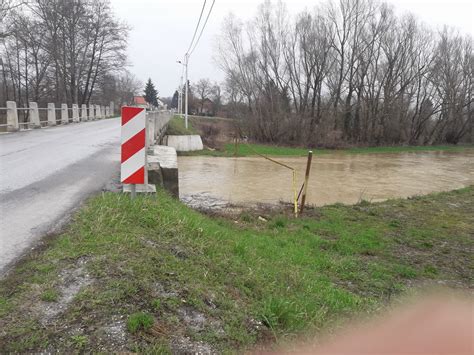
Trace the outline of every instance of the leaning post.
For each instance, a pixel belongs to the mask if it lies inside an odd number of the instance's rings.
[[[55,104],[53,103],[48,103],[47,115],[48,125],[49,126],[54,126],[57,124],[56,119],[56,113]]]
[[[18,131],[19,129],[19,124],[17,108],[16,103],[15,101],[8,101],[6,102],[7,108],[7,131],[11,132]]]
[[[300,213],[302,213],[304,209],[307,191],[309,177],[310,173],[312,158],[313,152],[309,150],[308,154],[306,170],[305,175],[305,180],[304,182],[303,193],[300,208]]]

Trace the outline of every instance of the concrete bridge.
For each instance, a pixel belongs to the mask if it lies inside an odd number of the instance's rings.
[[[99,117],[103,117],[102,112],[108,111],[94,107],[88,110],[88,119],[83,119],[82,110],[77,120],[77,111],[73,106],[72,115],[68,117],[68,122],[78,122],[74,124],[64,124],[60,123],[56,125],[40,122],[42,129],[26,129],[34,126],[36,121],[34,104],[31,112],[32,120],[16,126],[10,120],[9,127],[19,127],[15,132],[0,134],[0,275],[7,271],[16,259],[34,246],[46,235],[57,232],[69,219],[72,213],[91,195],[103,190],[118,191],[120,186],[119,178],[120,166],[120,117],[99,120],[95,119],[100,111]],[[171,115],[167,110],[147,113],[149,147],[154,153],[156,145],[161,142]],[[168,166],[163,161],[158,171],[160,173]],[[94,120],[90,117],[93,110]]]
[[[54,103],[48,103],[46,107],[39,107],[38,103],[34,102],[29,102],[29,107],[18,107],[15,101],[6,101],[6,107],[0,107],[0,113],[6,113],[6,123],[0,123],[0,130],[11,132],[27,129],[31,129],[68,124],[107,118],[114,116],[114,103],[112,102],[107,106],[94,104],[86,105],[84,104],[80,106],[76,104],[71,105],[69,108],[67,104],[62,104],[57,108]],[[20,116],[24,116],[22,120],[19,119]]]

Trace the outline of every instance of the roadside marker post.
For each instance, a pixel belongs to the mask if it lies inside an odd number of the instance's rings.
[[[144,108],[124,106],[121,113],[121,182],[124,184],[131,184],[131,199],[136,196],[136,184],[146,184],[146,114]]]

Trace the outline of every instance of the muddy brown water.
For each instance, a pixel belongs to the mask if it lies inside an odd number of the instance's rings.
[[[339,202],[349,204],[356,203],[363,199],[374,202],[397,197],[405,197],[455,189],[474,184],[474,150],[467,150],[463,152],[425,152],[403,153],[351,154],[341,153],[314,155],[308,187],[307,203],[315,205],[325,205]],[[179,171],[180,197],[184,200],[192,200],[193,196],[200,196],[199,200],[205,205],[207,201],[223,201],[236,204],[288,202],[292,202],[292,171],[259,157],[227,158],[200,156],[179,157]],[[281,157],[275,159],[297,169],[298,190],[303,181],[306,164],[306,157]]]

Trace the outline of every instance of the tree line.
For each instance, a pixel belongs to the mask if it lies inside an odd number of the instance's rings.
[[[283,3],[264,2],[253,19],[245,23],[231,14],[224,20],[222,33],[218,46],[217,60],[226,75],[225,87],[230,115],[243,118],[251,135],[261,141],[333,146],[343,144],[411,144],[456,143],[474,138],[473,97],[473,81],[474,61],[471,38],[446,27],[438,31],[429,29],[411,14],[397,15],[389,4],[372,0],[340,0],[327,2],[311,11],[306,10],[291,18]]]
[[[0,12],[2,16],[0,20],[0,66],[1,71],[0,105],[8,100],[16,101],[20,107],[27,106],[29,101],[34,101],[43,105],[48,102],[74,104],[87,104],[92,103],[107,104],[114,100],[118,105],[129,102],[132,97],[143,85],[131,74],[124,69],[126,62],[126,50],[129,27],[114,17],[109,0],[34,0],[24,1],[0,0]]]

